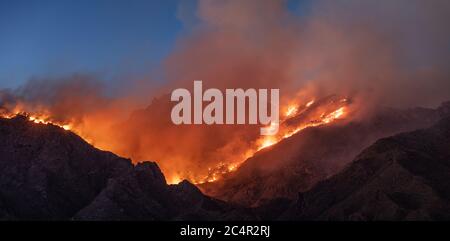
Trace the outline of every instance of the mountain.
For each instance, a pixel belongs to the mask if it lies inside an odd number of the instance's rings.
[[[137,165],[129,172],[118,178],[111,179],[103,190],[92,202],[77,213],[73,218],[77,220],[211,220],[238,220],[255,219],[250,210],[233,206],[221,201],[203,195],[197,187],[187,181],[184,181],[176,185],[167,185],[163,175],[155,163],[145,162]]]
[[[247,206],[219,200],[203,194],[199,188],[186,181],[169,186],[157,164],[152,162],[134,164],[129,160],[95,148],[73,133],[51,124],[35,124],[22,115],[9,119],[0,118],[0,220],[7,220],[450,220],[450,103],[445,103],[438,110],[416,109],[404,112],[394,111],[383,117],[374,117],[370,123],[343,123],[332,126],[306,129],[301,135],[295,135],[270,148],[263,150],[237,171],[232,186],[236,197],[248,198],[253,197],[259,202],[251,202]],[[414,128],[421,125],[427,127],[380,139],[371,144],[367,143],[379,134]],[[359,148],[364,149],[347,160]],[[253,167],[258,160],[260,169]],[[293,157],[303,157],[300,162]],[[284,189],[286,196],[279,195]]]
[[[132,168],[130,160],[121,158],[111,153],[97,150],[76,135],[57,126],[38,124],[28,121],[23,115],[12,119],[0,119],[0,218],[5,219],[62,219],[69,218],[80,209],[85,206],[104,188],[108,179],[113,178]]]
[[[355,160],[340,173],[326,180],[319,183],[309,191],[299,194],[297,200],[278,218],[292,220],[450,220],[450,116],[429,128],[401,134],[379,140],[360,154]],[[271,204],[273,208],[287,205],[279,202]]]
[[[245,161],[243,165],[235,172],[217,182],[204,184],[199,187],[208,195],[227,201],[243,205],[256,207],[264,204],[268,201],[279,198],[295,199],[298,192],[303,192],[308,190],[320,181],[325,179],[335,174],[352,161],[354,157],[377,140],[398,133],[428,127],[437,122],[441,117],[448,115],[450,103],[446,102],[437,109],[417,108],[403,110],[387,108],[380,111],[375,115],[365,119],[348,122],[343,121],[328,125],[306,129],[268,148],[262,150],[252,157]]]
[[[108,152],[98,150],[73,133],[52,125],[37,124],[29,121],[23,115],[10,119],[0,118],[0,219],[7,220],[65,220],[69,219],[88,220],[123,220],[127,219],[164,220],[203,219],[214,220],[250,218],[250,212],[203,195],[195,186],[185,181],[177,185],[167,185],[163,175],[155,163],[147,162],[134,166],[129,159],[125,159]]]

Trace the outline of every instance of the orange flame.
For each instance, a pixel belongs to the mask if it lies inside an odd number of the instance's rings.
[[[292,106],[288,106],[287,110],[285,114],[286,118],[287,117],[293,116],[298,110],[298,107],[294,105],[290,105]]]
[[[0,118],[12,119],[13,118],[17,116],[21,115],[25,117],[31,122],[32,122],[36,124],[46,124],[44,125],[50,124],[64,129],[64,130],[76,132],[72,123],[62,122],[52,120],[51,115],[49,114],[34,114],[21,110],[17,107],[16,107],[14,111],[10,112],[0,113]]]
[[[216,168],[210,168],[210,172],[207,177],[200,178],[200,181],[194,181],[195,184],[198,184],[217,181],[225,175],[236,170],[247,159],[252,156],[257,152],[274,145],[285,139],[290,137],[309,127],[315,127],[328,124],[343,118],[347,113],[347,109],[346,105],[348,100],[345,98],[339,101],[340,104],[345,106],[340,106],[330,112],[325,112],[318,116],[320,117],[310,119],[308,122],[303,122],[293,127],[281,123],[279,133],[274,136],[265,136],[255,141],[256,145],[254,147],[250,147],[244,156],[243,154],[243,159],[237,163],[229,164],[228,169]],[[297,105],[288,105],[284,121],[297,115],[301,114]],[[315,102],[313,99],[304,105],[305,109],[311,107]]]
[[[306,107],[310,107],[313,103],[314,105],[314,100],[309,101],[306,105]]]
[[[284,110],[286,110],[285,114],[279,124],[279,131],[277,135],[271,136],[262,136],[254,141],[243,153],[233,154],[232,161],[222,162],[216,166],[208,168],[207,175],[188,176],[180,173],[175,173],[167,176],[167,183],[174,184],[181,182],[184,178],[196,184],[212,182],[219,180],[229,173],[236,171],[247,159],[253,156],[259,151],[272,146],[278,143],[284,139],[288,138],[298,133],[306,128],[329,124],[337,120],[345,117],[348,113],[347,108],[347,99],[344,98],[334,102],[329,106],[325,105],[325,108],[316,110],[320,104],[314,105],[315,101],[311,100],[305,104],[300,105],[292,101]],[[22,115],[28,118],[29,121],[40,124],[51,124],[73,132],[80,136],[89,143],[94,145],[95,138],[91,139],[89,135],[89,130],[85,130],[80,124],[73,121],[66,121],[62,122],[54,119],[51,114],[41,110],[37,113],[30,113],[25,110],[24,106],[18,105],[12,111],[0,112],[0,117],[7,118],[12,118],[18,115]],[[308,117],[298,122],[288,123],[291,120],[306,113]]]

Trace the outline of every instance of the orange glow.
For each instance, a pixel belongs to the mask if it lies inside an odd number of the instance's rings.
[[[291,105],[293,106],[288,106],[287,110],[285,114],[286,118],[287,117],[294,115],[297,111],[298,110],[297,106]]]
[[[77,134],[81,136],[83,139],[89,143],[91,143],[89,138],[86,138],[81,135],[73,128],[73,124],[71,123],[61,122],[52,120],[50,114],[33,114],[20,110],[16,108],[13,112],[9,113],[8,112],[4,113],[0,113],[0,117],[2,118],[11,119],[17,116],[21,115],[25,117],[31,122],[35,123],[36,124],[42,124],[46,125],[48,124],[60,127],[67,131],[72,131]]]
[[[343,111],[345,110],[344,107],[342,107],[340,108],[326,116],[327,117],[323,118],[323,122],[325,123],[329,123],[337,119],[338,119],[343,116],[345,112]]]
[[[309,101],[306,105],[306,107],[310,107],[313,103],[314,105],[314,100]]]
[[[276,139],[274,137],[268,136],[270,137],[265,137],[262,142],[261,145],[258,149],[259,150],[266,148],[273,145],[277,143]]]
[[[327,105],[325,105],[325,112],[320,112],[317,116],[313,115],[308,121],[301,122],[297,125],[291,126],[286,125],[283,123],[280,124],[280,129],[278,134],[274,136],[263,136],[255,142],[255,146],[249,148],[245,155],[243,155],[240,162],[228,165],[228,168],[222,168],[222,166],[226,166],[226,164],[221,163],[217,168],[209,168],[209,172],[208,176],[195,181],[194,184],[199,184],[207,182],[213,182],[219,180],[228,173],[236,170],[247,159],[252,156],[257,152],[263,149],[274,145],[285,139],[290,137],[309,127],[315,127],[328,124],[343,118],[346,114],[346,109],[347,99],[344,99],[337,101],[338,105],[337,109],[333,109],[329,110]],[[297,109],[295,109],[295,112],[286,112],[286,119],[295,116]],[[314,104],[314,100],[308,102],[305,106],[309,107]],[[286,110],[293,110],[294,105],[290,105]]]
[[[173,175],[170,177],[166,178],[167,183],[170,184],[176,184],[180,183],[183,179],[178,175]]]
[[[337,120],[345,118],[348,114],[348,100],[345,98],[335,100],[316,102],[312,100],[303,105],[296,103],[294,99],[287,101],[288,105],[280,109],[286,110],[285,114],[278,125],[279,130],[277,134],[272,136],[259,136],[255,139],[245,143],[243,148],[236,152],[231,149],[226,151],[220,157],[218,164],[214,166],[199,167],[199,169],[187,170],[175,166],[167,172],[162,165],[163,170],[168,184],[176,184],[185,179],[195,184],[198,184],[218,181],[230,173],[235,171],[249,158],[253,156],[259,151],[275,145],[284,139],[288,138],[298,133],[306,128],[329,124]],[[0,117],[8,118],[12,118],[18,115],[24,115],[30,122],[41,124],[49,124],[54,125],[75,133],[92,145],[94,145],[98,148],[111,151],[123,156],[129,156],[133,154],[129,152],[122,152],[119,146],[113,141],[117,138],[108,138],[111,133],[111,129],[103,129],[99,132],[97,121],[103,121],[103,115],[99,119],[92,117],[82,120],[84,123],[76,122],[71,119],[64,121],[59,121],[52,116],[50,112],[41,109],[33,114],[21,105],[18,105],[12,111],[0,113]],[[182,163],[184,156],[180,157],[173,156],[172,160]],[[138,157],[132,161],[139,162]],[[127,143],[119,142],[126,146]],[[271,123],[275,127],[276,123]],[[108,114],[104,117],[108,118]]]
[[[62,124],[50,121],[48,116],[40,116],[30,115],[24,114],[29,118],[27,119],[37,124],[52,124],[60,127],[66,130],[70,130],[70,125],[68,124]]]
[[[58,126],[66,130],[70,130],[72,129],[71,124],[66,124],[60,123],[53,121],[50,120],[50,116],[46,115],[33,115],[25,112],[19,111],[17,111],[13,113],[9,113],[1,114],[0,117],[10,119],[15,117],[19,115],[22,115],[26,117],[30,121],[37,124],[49,124],[53,125]]]

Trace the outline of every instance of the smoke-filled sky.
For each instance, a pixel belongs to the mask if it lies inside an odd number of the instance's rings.
[[[170,90],[192,85],[193,80],[203,80],[205,88],[279,88],[282,107],[293,99],[303,104],[311,100],[333,94],[349,97],[364,110],[376,110],[371,106],[433,106],[450,99],[450,0],[319,0],[283,1],[271,0],[127,1],[123,0],[75,1],[64,0],[46,1],[2,0],[0,7],[0,103],[8,108],[20,104],[33,111],[44,108],[57,120],[72,120],[79,126],[77,131],[102,147],[137,161],[156,160],[166,172],[178,173],[207,168],[229,159],[229,153],[239,153],[256,141],[251,129],[240,127],[233,129],[184,126],[176,128],[170,120]],[[1,90],[10,86],[10,91]]]
[[[0,88],[11,87],[17,87],[33,77],[58,77],[69,74],[81,72],[96,74],[107,80],[116,80],[120,78],[139,77],[153,71],[158,68],[163,60],[172,50],[177,39],[189,26],[197,21],[195,15],[197,4],[195,0],[172,0],[158,1],[136,0],[80,0],[76,1],[68,0],[0,0]],[[289,1],[287,6],[296,12],[299,4],[306,1]]]
[[[381,81],[380,85],[389,85],[387,91],[397,92],[404,87],[408,89],[403,103],[418,89],[420,98],[432,92],[441,98],[445,98],[444,87],[426,83],[447,77],[450,54],[450,40],[448,27],[450,2],[445,0],[380,0],[324,0],[221,1],[171,0],[167,1],[121,0],[79,0],[1,0],[0,8],[0,88],[17,88],[32,79],[65,79],[72,74],[89,74],[106,83],[109,88],[119,88],[137,80],[152,86],[154,82],[178,82],[180,78],[185,79],[211,77],[210,73],[217,70],[211,67],[211,59],[221,53],[229,52],[218,65],[230,64],[223,71],[238,59],[245,65],[245,54],[259,57],[274,58],[270,66],[283,65],[283,72],[303,86],[306,79],[316,78],[317,74],[337,76],[333,82],[338,86],[349,85],[372,89],[367,82]],[[351,77],[361,80],[346,82],[350,68],[358,68]],[[423,78],[419,81],[394,81],[388,78]],[[229,58],[233,51],[239,52],[234,58]],[[378,70],[383,76],[372,76]],[[218,42],[217,38],[222,38],[224,44]],[[431,72],[435,80],[429,80]],[[207,66],[200,72],[202,64]],[[434,101],[423,100],[429,104]],[[257,78],[249,75],[248,79]]]

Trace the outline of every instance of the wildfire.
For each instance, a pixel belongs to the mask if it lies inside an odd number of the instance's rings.
[[[214,182],[218,180],[223,177],[223,175],[234,171],[243,163],[233,163],[229,164],[225,163],[220,163],[217,167],[211,168],[209,168],[209,172],[208,176],[201,178],[198,180],[191,180],[193,183],[198,184],[212,182]]]
[[[297,112],[298,108],[297,106],[293,105],[292,106],[288,106],[287,110],[285,114],[286,118],[287,117],[294,115]]]
[[[306,105],[306,107],[310,107],[313,103],[314,105],[314,100],[309,101]]]
[[[337,119],[344,115],[345,108],[343,107],[340,108],[335,111],[331,113],[326,116],[321,120],[325,123],[329,123],[336,119]]]
[[[265,148],[273,145],[284,139],[288,138],[299,132],[304,129],[308,128],[309,127],[313,127],[322,125],[330,123],[342,117],[345,113],[345,107],[342,107],[338,109],[327,115],[322,115],[320,119],[312,121],[303,125],[301,125],[291,130],[288,130],[284,132],[281,136],[276,139],[272,136],[264,137],[260,145],[257,149],[258,151]]]
[[[177,184],[181,182],[183,180],[179,175],[175,174],[175,175],[170,176],[172,177],[165,178],[168,180],[166,180],[168,184]]]
[[[257,149],[260,150],[266,148],[273,145],[277,143],[277,140],[274,138],[270,136],[265,138],[264,138],[259,148]]]
[[[298,114],[299,108],[300,107],[296,104],[290,104],[287,108],[285,112],[285,116],[286,118],[291,117],[297,114]],[[304,105],[307,108],[311,106],[316,101],[312,100],[308,102]]]
[[[285,139],[290,137],[309,127],[315,127],[332,123],[333,122],[344,117],[347,113],[347,106],[348,99],[344,98],[332,103],[338,103],[337,109],[332,109],[331,111],[327,109],[316,117],[313,116],[312,118],[305,122],[301,122],[293,126],[288,125],[282,122],[280,126],[280,130],[278,134],[274,136],[265,136],[255,142],[257,144],[248,150],[241,161],[233,164],[232,168],[225,169],[221,168],[210,168],[210,171],[207,177],[201,178],[200,181],[194,181],[195,184],[199,184],[209,182],[213,182],[218,180],[226,174],[235,170],[247,159],[252,156],[257,152],[261,150],[274,145]],[[285,118],[283,121],[287,120],[301,114],[307,110],[303,109],[299,114],[299,109],[297,105],[289,105],[285,114]],[[303,105],[306,109],[310,108],[316,101],[312,100]],[[225,164],[221,164],[222,167]]]
[[[183,173],[175,173],[167,176],[167,183],[174,184],[181,182],[184,178],[196,184],[218,181],[226,175],[237,170],[247,159],[253,156],[259,151],[272,146],[287,138],[292,136],[307,128],[330,124],[339,119],[345,118],[348,114],[348,99],[344,98],[342,99],[334,99],[327,102],[312,100],[303,104],[296,103],[293,100],[285,109],[285,114],[279,123],[272,123],[275,128],[279,128],[278,134],[271,136],[262,136],[250,143],[247,150],[239,153],[233,153],[231,160],[224,161],[215,166],[208,168],[207,173],[203,175],[193,174],[187,175]],[[81,124],[71,121],[58,121],[47,111],[40,110],[34,113],[31,113],[21,106],[18,106],[11,111],[0,109],[0,117],[11,119],[18,115],[25,116],[30,122],[41,124],[49,124],[61,127],[63,129],[72,131],[80,136],[89,143],[93,145],[98,141],[95,137],[91,138],[90,131],[82,128]],[[108,148],[100,145],[99,148],[111,150]]]
[[[71,130],[71,125],[69,124],[61,124],[54,122],[48,120],[48,117],[46,117],[34,116],[25,114],[28,118],[28,120],[38,124],[50,124],[58,126],[66,130]]]
[[[66,130],[72,130],[72,124],[68,123],[64,123],[56,121],[51,120],[51,116],[47,114],[33,114],[20,110],[16,110],[12,112],[8,112],[0,113],[0,117],[2,118],[11,119],[17,116],[21,115],[25,117],[31,122],[38,124],[49,124],[53,125],[58,126]]]

